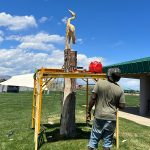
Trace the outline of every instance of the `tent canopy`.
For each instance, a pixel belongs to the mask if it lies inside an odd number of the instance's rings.
[[[34,84],[33,73],[31,74],[17,75],[12,77],[6,81],[0,83],[0,85],[16,86],[20,86],[33,88],[34,86]]]

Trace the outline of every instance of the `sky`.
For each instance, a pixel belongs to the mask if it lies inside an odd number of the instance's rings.
[[[68,10],[69,9],[73,10],[76,14],[76,19],[71,22],[76,27],[76,44],[71,47],[78,52],[78,66],[82,66],[87,69],[90,62],[94,60],[98,60],[102,62],[103,66],[109,65],[150,56],[150,0],[84,0],[80,1],[58,0],[12,0],[14,1],[6,0],[4,1],[0,0],[0,75],[14,75],[32,73],[38,68],[45,67],[54,67],[60,68],[63,64],[63,57],[65,38],[66,18],[70,17]],[[124,88],[139,89],[139,80],[122,79],[120,83]]]

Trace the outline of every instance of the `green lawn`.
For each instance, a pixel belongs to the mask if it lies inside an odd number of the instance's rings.
[[[139,107],[140,101],[140,97],[135,95],[126,95],[126,104],[127,102],[126,106],[129,107]]]
[[[31,129],[31,117],[32,95],[31,91],[26,93],[22,92],[23,93],[0,93],[0,119],[1,117],[0,124],[0,150],[34,150],[34,130]],[[44,95],[43,99],[42,120],[41,118],[43,124],[48,124],[48,122],[54,122],[54,125],[50,126],[47,126],[47,135],[52,139],[47,143],[43,144],[41,148],[43,150],[86,150],[86,146],[88,142],[88,139],[91,129],[85,125],[85,107],[81,106],[85,104],[85,92],[84,91],[80,92],[77,92],[76,111],[76,120],[78,128],[77,129],[77,138],[68,140],[58,139],[57,136],[59,129],[59,121],[60,113],[61,109],[60,108],[62,96],[61,92],[53,92],[49,95]],[[120,150],[150,150],[150,128],[128,121],[124,119],[120,119]],[[139,97],[135,96],[126,96],[126,101],[127,99],[128,106],[139,106]],[[102,150],[101,146],[99,146],[99,150]],[[112,150],[115,150],[115,146],[113,146]],[[51,138],[50,135],[55,138]],[[121,142],[124,140],[126,142]]]

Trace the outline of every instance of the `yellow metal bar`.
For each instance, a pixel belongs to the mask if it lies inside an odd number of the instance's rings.
[[[38,77],[37,82],[37,90],[36,105],[36,110],[35,125],[35,137],[34,135],[35,139],[35,150],[39,149],[38,148],[38,135],[40,132],[40,127],[41,113],[41,109],[42,105],[41,107],[42,103],[42,80],[43,72],[41,71],[38,72],[38,76],[37,79]]]
[[[32,128],[35,128],[35,118],[34,120],[35,116],[35,108],[36,94],[36,79],[34,79],[34,87],[33,94],[32,107]]]
[[[38,148],[38,122],[39,108],[39,97],[40,93],[39,95],[40,91],[40,81],[39,83],[40,79],[40,74],[39,76],[40,72],[39,72],[35,75],[37,75],[37,84],[36,82],[37,86],[36,84],[37,88],[36,102],[36,108],[35,121],[35,131],[34,138],[35,146],[35,150],[39,149]]]
[[[122,74],[121,76],[126,78],[126,77],[130,78],[129,77],[140,79],[138,78],[146,76],[149,74],[147,73],[145,73],[141,74],[143,73],[129,74],[130,73],[126,74]],[[64,69],[49,68],[41,68],[45,71],[44,72],[52,73],[50,72],[55,73],[53,72],[57,73],[61,73],[62,72],[63,74],[64,70]],[[83,73],[90,73],[90,72],[83,70],[85,69],[81,70],[77,69],[78,70],[74,70],[73,74],[74,72]],[[41,69],[38,69],[38,71],[41,71]]]
[[[87,122],[87,118],[88,106],[88,94],[89,96],[88,89],[89,91],[88,84],[88,80],[87,78],[86,85],[86,124]]]
[[[83,78],[81,79],[86,82],[87,80]]]
[[[41,114],[42,100],[42,78],[40,81],[40,89],[39,102],[39,110],[38,121],[39,119],[38,124],[38,133],[40,133],[40,123],[41,117],[40,118]]]
[[[44,81],[42,87],[46,86],[52,79],[51,77],[50,79],[46,79],[45,83]]]
[[[45,72],[64,72],[64,70],[62,69],[50,68],[42,68],[37,70],[39,71],[43,70]]]
[[[58,73],[53,72],[49,73],[45,73],[43,74],[43,78],[95,78],[93,79],[98,78],[106,79],[104,78],[106,78],[106,74],[99,74],[85,73],[77,73],[71,72],[67,73],[61,72]]]
[[[94,78],[93,81],[95,82],[99,81],[98,80]]]
[[[88,71],[82,70],[78,70],[78,69],[71,72],[65,72],[64,69],[60,69],[46,68],[45,68],[38,69],[38,73],[39,72],[42,70],[43,74],[43,78],[96,78],[94,79],[100,78],[104,78],[104,79],[106,78],[106,74],[95,74]]]
[[[119,147],[119,110],[117,108],[116,119],[116,146],[118,150]]]
[[[42,90],[44,90],[50,86],[53,82],[55,79],[56,78],[50,78],[49,80],[45,82],[42,86]]]

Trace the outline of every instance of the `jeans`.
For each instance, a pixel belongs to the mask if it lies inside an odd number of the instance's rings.
[[[108,120],[103,120],[95,118],[93,123],[92,132],[91,130],[90,140],[88,146],[92,148],[98,148],[98,143],[102,138],[103,140],[103,147],[107,148],[111,148],[112,147],[113,137],[116,125],[116,121]]]

